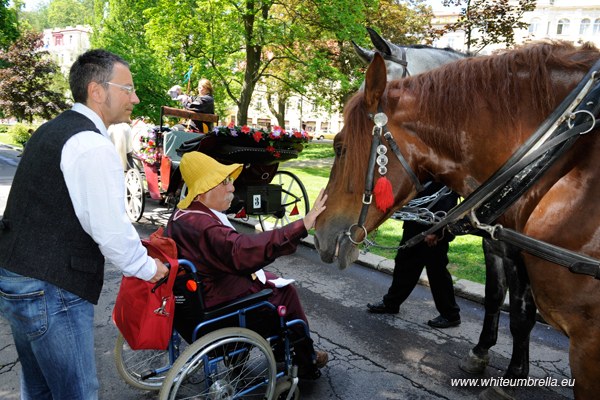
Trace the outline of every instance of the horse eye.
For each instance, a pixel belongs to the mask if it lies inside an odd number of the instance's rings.
[[[343,156],[344,152],[345,153],[342,145],[335,145],[334,148],[335,156],[339,158]]]

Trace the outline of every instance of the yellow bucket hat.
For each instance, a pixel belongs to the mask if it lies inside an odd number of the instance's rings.
[[[178,209],[186,209],[198,195],[207,192],[223,182],[227,176],[231,176],[235,181],[242,171],[243,164],[238,164],[224,165],[203,153],[195,151],[184,154],[180,162],[180,170],[183,178],[188,188],[186,197],[177,204]]]

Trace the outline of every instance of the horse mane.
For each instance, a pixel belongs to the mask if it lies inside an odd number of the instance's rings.
[[[560,99],[556,99],[552,71],[561,70],[572,73],[578,71],[585,74],[600,57],[600,53],[594,45],[587,43],[579,47],[565,42],[552,41],[531,43],[512,50],[503,51],[493,55],[467,58],[444,65],[436,69],[416,76],[389,82],[381,102],[389,117],[393,114],[388,110],[397,108],[399,99],[389,94],[409,91],[417,103],[414,108],[419,111],[419,124],[443,126],[449,131],[444,140],[453,139],[457,142],[446,144],[460,152],[459,132],[479,116],[468,110],[476,110],[478,104],[485,104],[495,112],[496,118],[515,126],[518,122],[519,111],[537,112],[541,120],[551,113]],[[371,144],[372,124],[368,118],[362,91],[349,98],[344,111],[344,132],[342,144],[345,161],[341,179],[335,182],[347,182],[349,191],[362,192],[369,154],[364,150]],[[524,104],[519,97],[518,90],[528,90],[535,95],[528,96],[531,101]],[[524,79],[506,79],[512,76]],[[529,88],[522,88],[525,81]],[[455,110],[466,110],[462,114]]]
[[[449,135],[453,137],[465,127],[471,125],[473,119],[479,118],[476,112],[478,105],[485,104],[487,108],[492,109],[497,119],[508,122],[514,127],[523,111],[536,113],[544,118],[551,113],[561,99],[556,99],[556,77],[552,72],[559,71],[572,74],[579,70],[584,75],[600,56],[597,48],[590,44],[577,47],[567,42],[547,41],[527,44],[512,50],[506,50],[489,56],[466,58],[403,81],[394,81],[389,84],[388,90],[401,87],[410,91],[417,101],[416,105],[422,122],[426,124],[443,121],[443,125],[455,134]],[[534,94],[530,96],[519,95],[526,92]]]

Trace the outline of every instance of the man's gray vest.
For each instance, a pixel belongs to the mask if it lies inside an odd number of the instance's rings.
[[[45,281],[71,292],[96,305],[103,284],[104,268],[104,258],[95,242],[83,229],[76,216],[60,166],[62,149],[67,140],[77,133],[84,131],[95,131],[100,133],[91,120],[79,113],[69,110],[43,125],[33,134],[24,151],[12,184],[3,218],[0,224],[0,266],[15,273]]]

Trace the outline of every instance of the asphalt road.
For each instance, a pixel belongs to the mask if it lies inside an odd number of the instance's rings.
[[[302,245],[296,254],[278,259],[268,269],[288,278],[294,278],[309,319],[312,335],[317,347],[330,353],[330,361],[319,381],[301,382],[300,391],[302,399],[316,400],[331,399],[356,400],[411,399],[475,399],[483,387],[452,386],[451,379],[472,377],[458,369],[458,362],[478,340],[483,315],[481,304],[459,298],[463,323],[459,327],[443,330],[431,329],[425,322],[436,315],[429,289],[419,285],[397,315],[372,315],[365,311],[365,303],[379,300],[389,286],[391,279],[390,275],[354,264],[342,272],[332,265],[323,264],[314,249]],[[156,399],[156,394],[142,391],[129,387],[118,375],[113,362],[113,349],[117,331],[110,318],[120,280],[120,272],[107,263],[104,289],[95,315],[97,367],[101,384],[100,399]],[[531,334],[530,377],[553,383],[570,377],[566,338],[548,326],[538,323]],[[19,365],[10,330],[5,321],[0,320],[0,400],[19,399],[18,388]],[[482,378],[501,377],[511,352],[511,341],[507,325],[507,314],[502,314],[498,345],[492,349],[491,363]],[[521,388],[513,393],[517,399],[568,399],[573,397],[570,388],[540,385],[538,381],[535,385]],[[165,221],[166,214],[149,200],[145,218],[136,226],[141,236],[146,236]],[[10,176],[0,183],[0,189],[6,191],[10,183]],[[0,154],[0,173],[9,169]],[[5,204],[0,203],[0,214]],[[242,231],[249,228],[238,226]]]

